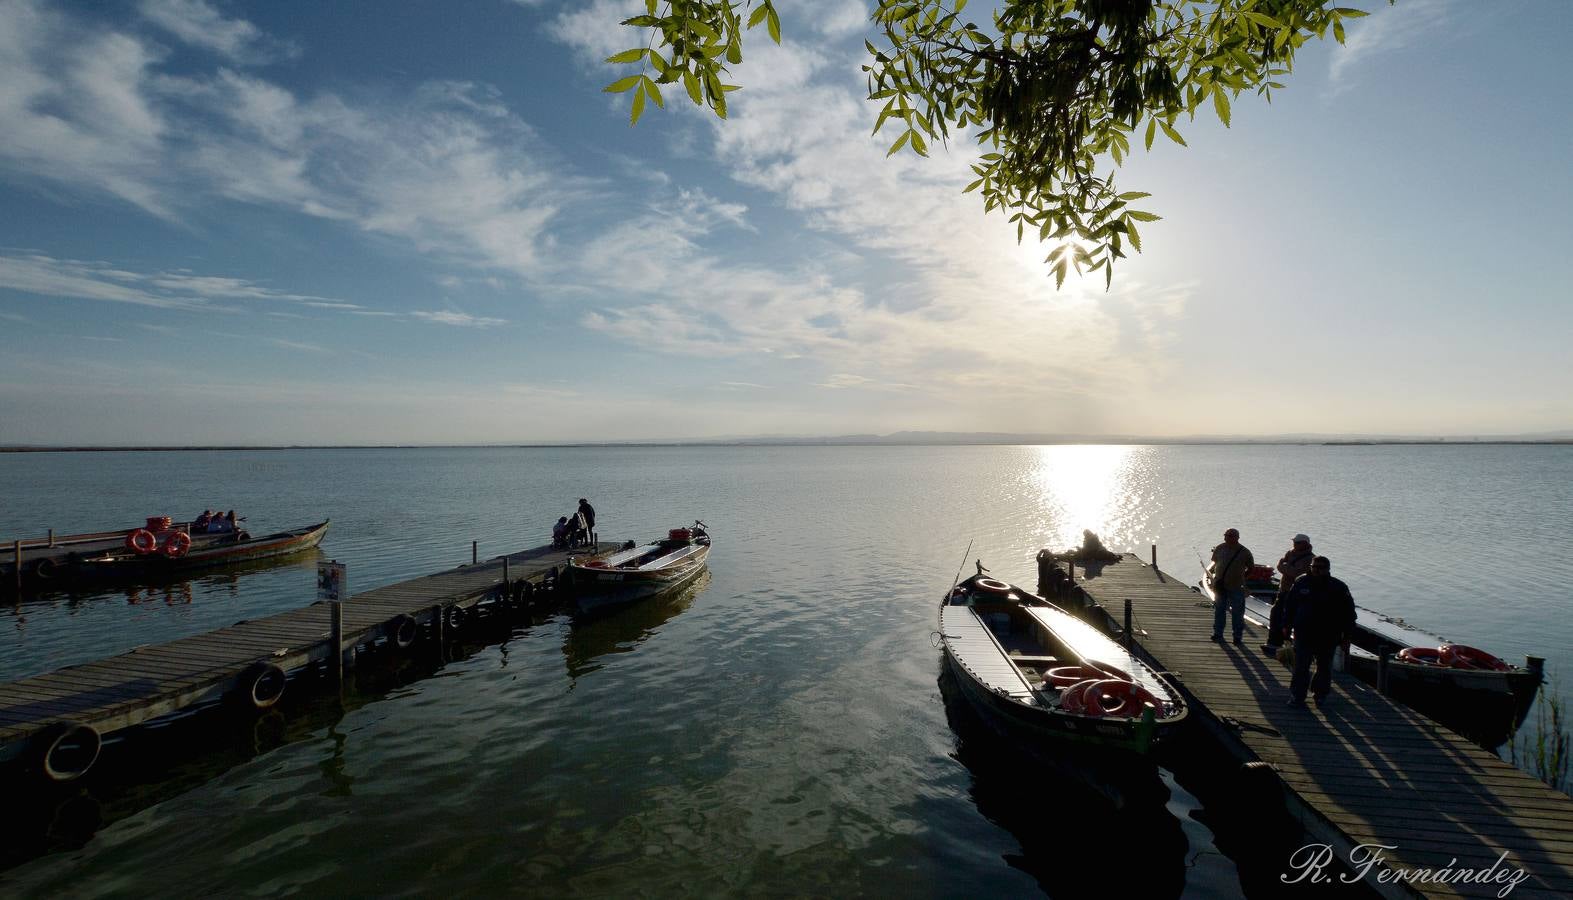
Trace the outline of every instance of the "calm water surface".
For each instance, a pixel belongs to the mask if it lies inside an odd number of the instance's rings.
[[[1543,654],[1554,672],[1573,668],[1573,623],[1565,612],[1573,565],[1561,550],[1573,532],[1573,447],[1087,447],[1065,446],[339,450],[0,455],[0,538],[123,527],[155,513],[186,517],[206,507],[237,508],[254,534],[333,518],[323,553],[348,564],[353,592],[468,562],[472,539],[484,556],[543,543],[553,521],[590,496],[604,537],[645,539],[698,516],[715,534],[709,578],[690,594],[592,623],[549,616],[329,713],[294,710],[281,747],[206,760],[139,800],[122,798],[104,828],[0,875],[22,895],[527,893],[537,895],[802,894],[940,896],[1073,894],[1077,885],[1052,874],[1060,847],[1037,845],[1021,793],[1045,790],[967,734],[940,694],[940,652],[930,644],[936,605],[968,547],[1002,578],[1031,584],[1036,549],[1071,547],[1091,527],[1112,547],[1145,553],[1156,542],[1162,567],[1189,578],[1225,526],[1237,526],[1260,561],[1275,561],[1295,531],[1308,531],[1361,602],[1511,659]],[[13,679],[299,606],[314,599],[312,561],[258,572],[209,576],[175,588],[50,596],[0,610],[0,679]],[[1201,896],[1238,891],[1237,866],[1215,848],[1198,800],[1163,772],[1171,796],[1128,816],[1150,835],[1154,891]]]

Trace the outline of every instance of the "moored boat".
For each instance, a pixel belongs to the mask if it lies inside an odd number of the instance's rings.
[[[63,536],[50,543],[36,540],[23,548],[21,564],[22,584],[35,588],[46,588],[78,582],[161,577],[225,565],[283,556],[317,548],[324,536],[330,521],[255,537],[244,532],[194,533],[187,523],[149,520],[148,526],[124,531]],[[4,574],[9,583],[16,583],[14,559]]]
[[[674,590],[688,584],[705,569],[711,541],[708,531],[702,522],[697,521],[690,527],[670,529],[666,538],[645,545],[625,547],[612,553],[587,558],[571,557],[566,568],[566,582],[575,594],[575,603],[581,612],[591,612],[638,601]]]
[[[939,639],[965,696],[996,729],[1024,740],[1062,740],[1142,753],[1167,736],[1188,713],[1179,692],[1144,662],[1082,620],[1027,590],[984,576],[981,564],[979,574],[957,584],[944,598],[939,609]]]
[[[1481,650],[1447,641],[1406,621],[1357,605],[1357,619],[1344,660],[1345,670],[1366,683],[1378,686],[1381,656],[1387,656],[1386,669],[1387,694],[1486,747],[1497,747],[1508,739],[1522,724],[1539,690],[1543,675],[1539,667],[1515,666]],[[1247,615],[1264,626],[1270,621],[1271,608],[1280,583],[1269,566],[1252,566],[1245,583]],[[1205,577],[1197,589],[1210,599],[1214,596]]]

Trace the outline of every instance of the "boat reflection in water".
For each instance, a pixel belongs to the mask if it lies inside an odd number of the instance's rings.
[[[625,606],[613,607],[597,612],[575,612],[571,618],[571,628],[562,646],[569,678],[578,678],[602,668],[601,657],[612,654],[631,652],[666,623],[687,609],[711,581],[711,574],[706,571],[682,588],[644,601]]]
[[[957,739],[954,756],[973,776],[971,795],[981,814],[1019,840],[1021,853],[1004,861],[1034,877],[1049,896],[1099,896],[1111,893],[1148,898],[1179,897],[1186,885],[1188,842],[1179,822],[1166,806],[1169,794],[1155,766],[1126,754],[1115,755],[1119,765],[1113,765],[1095,748],[1073,747],[1060,742],[1009,740],[984,721],[962,693],[960,684],[941,656],[939,684],[948,722]]]
[[[120,598],[132,605],[159,603],[170,605],[191,602],[194,594],[236,593],[244,576],[264,572],[294,569],[314,573],[316,564],[325,554],[314,545],[283,555],[211,565],[197,571],[147,571],[112,585],[101,582],[81,581],[50,584],[47,588],[40,584],[32,584],[14,599],[21,605],[65,602],[71,607],[107,598]]]

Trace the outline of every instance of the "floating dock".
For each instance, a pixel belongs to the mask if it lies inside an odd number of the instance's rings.
[[[1245,790],[1262,792],[1264,805],[1275,782],[1281,789],[1284,806],[1314,842],[1324,843],[1356,871],[1372,845],[1383,845],[1381,860],[1360,882],[1387,897],[1573,897],[1573,800],[1489,752],[1348,675],[1337,674],[1328,708],[1287,708],[1291,670],[1260,652],[1266,628],[1249,624],[1242,647],[1212,642],[1212,603],[1178,579],[1128,553],[1118,562],[1078,569],[1078,588],[1116,620],[1123,620],[1125,601],[1132,603],[1132,649],[1172,677],[1193,706],[1193,716],[1243,763],[1266,763],[1277,777],[1249,783]],[[1446,875],[1466,870],[1502,873],[1483,883],[1407,880],[1422,875]],[[1504,895],[1508,877],[1518,869],[1528,876]]]
[[[120,655],[0,685],[0,764],[29,755],[53,780],[69,780],[85,772],[97,756],[102,736],[198,705],[228,700],[259,708],[271,705],[283,692],[288,673],[323,662],[333,667],[355,648],[381,641],[408,647],[426,627],[437,632],[484,600],[524,600],[564,568],[569,556],[596,556],[589,549],[562,550],[540,547],[367,591],[339,604],[339,651],[334,648],[335,604],[324,602],[165,643],[139,647]],[[604,553],[621,546],[621,542],[600,543]]]

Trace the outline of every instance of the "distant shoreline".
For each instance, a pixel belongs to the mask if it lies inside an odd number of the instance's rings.
[[[329,450],[500,449],[649,448],[884,446],[1051,446],[1074,445],[1239,446],[1323,446],[1346,447],[1386,446],[1540,446],[1573,445],[1573,438],[1523,439],[1382,439],[1367,440],[1329,439],[1182,439],[1136,438],[1125,440],[1104,439],[1014,440],[864,440],[827,438],[823,439],[658,441],[647,442],[614,441],[554,443],[441,444],[262,445],[14,446],[0,447],[0,454],[13,453],[183,452]]]

